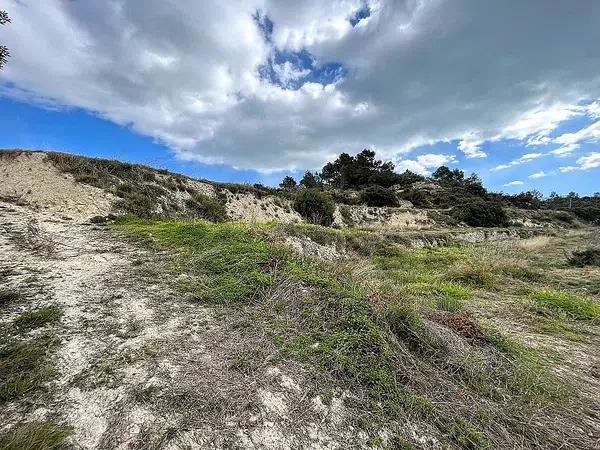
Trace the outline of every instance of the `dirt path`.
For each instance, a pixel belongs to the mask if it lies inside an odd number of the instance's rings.
[[[274,351],[261,336],[249,331],[251,318],[243,312],[204,306],[184,299],[172,290],[161,265],[161,256],[120,239],[104,227],[75,222],[0,201],[0,274],[0,287],[19,290],[22,299],[8,305],[0,305],[0,326],[11,334],[11,324],[22,312],[48,305],[58,305],[62,311],[60,323],[13,336],[23,340],[37,333],[52,331],[60,343],[50,357],[56,376],[39,392],[7,403],[0,411],[0,431],[5,431],[18,423],[36,420],[51,420],[73,427],[72,445],[79,449],[220,448],[279,449],[294,448],[356,448],[360,444],[343,422],[343,403],[334,399],[328,407],[299,378],[299,371],[295,372],[296,381],[271,362]]]

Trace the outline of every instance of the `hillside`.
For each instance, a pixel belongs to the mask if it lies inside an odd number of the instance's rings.
[[[197,180],[148,167],[53,152],[0,151],[0,449],[273,449],[593,449],[600,443],[600,244],[598,227],[567,211],[507,208],[510,221],[503,227],[473,228],[459,222],[448,208],[380,207],[335,203],[332,227],[312,224],[295,209],[296,191]]]

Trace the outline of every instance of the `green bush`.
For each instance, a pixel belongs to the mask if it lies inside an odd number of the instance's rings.
[[[473,198],[468,202],[463,203],[454,207],[452,211],[452,216],[458,221],[463,222],[470,226],[479,227],[487,227],[506,226],[508,222],[508,216],[500,204]]]
[[[297,195],[294,202],[294,209],[303,217],[308,221],[312,223],[328,226],[333,222],[333,215],[335,208],[334,202],[329,195],[315,189],[305,189],[300,192]]]
[[[393,207],[398,206],[398,200],[395,193],[390,189],[385,188],[380,186],[374,186],[367,188],[361,192],[361,201],[371,207]]]

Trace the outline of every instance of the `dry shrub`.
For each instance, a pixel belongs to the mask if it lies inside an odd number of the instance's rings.
[[[547,247],[551,243],[552,239],[548,236],[537,236],[525,239],[518,241],[517,246],[519,249],[524,250],[530,252],[535,252]]]

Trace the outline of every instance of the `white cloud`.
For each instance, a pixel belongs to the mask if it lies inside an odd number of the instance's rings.
[[[547,176],[550,174],[543,171],[540,171],[529,175],[529,178],[534,179],[542,178]]]
[[[533,160],[544,156],[544,153],[528,153],[523,155],[519,158],[512,161],[506,164],[502,164],[495,167],[491,170],[495,171],[502,170],[508,168],[526,163]]]
[[[310,73],[310,70],[306,69],[302,69],[294,66],[291,62],[287,61],[281,64],[274,64],[273,68],[281,83],[285,86],[289,86],[291,82],[296,81]]]
[[[600,167],[600,152],[592,152],[587,155],[580,157],[576,162],[577,166],[568,166],[560,167],[560,172],[584,171]]]
[[[580,158],[577,161],[577,163],[582,170],[588,170],[594,168],[600,167],[600,152],[593,152],[588,155]]]
[[[583,142],[600,142],[600,121],[598,121],[574,133],[566,133],[559,136],[553,140],[557,143],[565,145],[572,145],[577,144]]]
[[[438,167],[457,161],[453,155],[439,154],[425,154],[417,156],[415,159],[409,159],[401,160],[396,163],[396,171],[401,172],[408,170],[423,175],[428,175],[431,173],[431,169],[437,169]]]
[[[580,144],[566,144],[559,148],[551,151],[550,153],[556,156],[560,157],[564,157],[568,156],[580,147]]]
[[[472,158],[483,158],[488,155],[480,149],[481,144],[483,144],[483,141],[475,139],[476,140],[469,140],[468,137],[460,140],[457,146],[458,150],[462,151],[467,157]]]
[[[576,166],[564,166],[559,168],[560,172],[565,173],[566,173],[578,170],[580,168]]]
[[[481,148],[486,142],[512,138],[529,145],[546,144],[559,123],[579,115],[596,116],[598,107],[588,102],[600,99],[599,61],[592,57],[600,40],[600,4],[560,2],[551,8],[540,8],[536,3],[511,0],[500,2],[367,0],[372,15],[353,29],[348,20],[366,2],[359,0],[285,2],[272,0],[243,0],[219,1],[167,0],[88,2],[9,0],[3,3],[13,22],[1,30],[13,57],[0,76],[0,93],[37,103],[80,107],[169,145],[180,158],[264,170],[319,167],[332,153],[359,151],[367,142],[395,159],[420,145],[458,141],[458,149],[468,157],[485,157]],[[294,91],[284,87],[307,75],[306,68],[284,62],[273,67],[283,86],[273,85],[259,76],[258,68],[270,61],[275,47],[281,51],[308,50],[319,64],[338,62],[347,70],[345,78],[328,85],[313,81]],[[598,138],[595,129],[560,136],[555,142],[565,146]],[[253,17],[258,9],[275,23],[271,42],[266,41]],[[428,170],[416,157],[402,163]]]
[[[504,187],[519,186],[524,184],[524,182],[519,180],[515,180],[507,183],[503,185]]]

